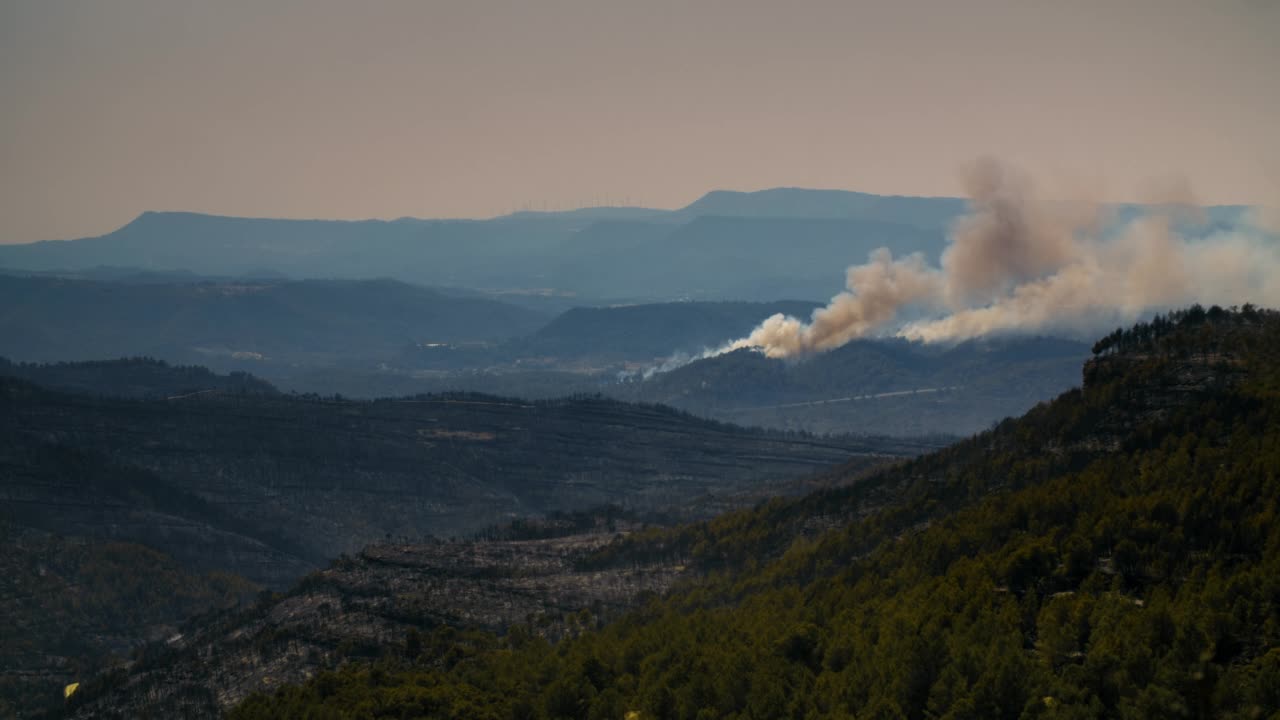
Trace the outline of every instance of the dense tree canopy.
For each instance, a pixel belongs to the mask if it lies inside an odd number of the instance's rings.
[[[893,469],[849,488],[724,516],[715,521],[633,536],[591,559],[595,563],[624,563],[640,553],[665,553],[703,569],[701,579],[602,628],[586,620],[577,634],[552,646],[519,626],[500,636],[443,629],[411,635],[377,662],[352,662],[300,686],[252,697],[233,712],[235,718],[441,717],[494,718],[1075,718],[1276,717],[1280,710],[1280,368],[1280,316],[1248,307],[1239,311],[1191,309],[1103,340],[1097,362],[1119,364],[1093,371],[1089,385],[957,446]]]

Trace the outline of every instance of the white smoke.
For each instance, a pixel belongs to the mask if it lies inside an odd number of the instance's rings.
[[[939,267],[930,267],[919,254],[897,259],[884,247],[872,253],[868,263],[847,269],[847,290],[813,313],[808,322],[779,314],[766,319],[748,335],[701,356],[752,347],[773,358],[791,357],[833,349],[858,338],[885,333],[927,342],[951,342],[998,333],[1059,332],[1090,334],[1132,321],[1148,312],[1192,303],[1280,305],[1280,244],[1264,230],[1274,218],[1264,212],[1253,213],[1237,229],[1205,238],[1184,238],[1176,229],[1199,216],[1187,184],[1178,183],[1143,214],[1117,230],[1108,210],[1097,202],[1042,199],[1028,176],[994,160],[981,160],[966,170],[965,186],[970,198],[970,212],[954,223]],[[893,325],[907,308],[930,318]]]

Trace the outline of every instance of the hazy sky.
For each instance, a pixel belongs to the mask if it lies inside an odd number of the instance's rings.
[[[1191,0],[854,2],[471,0],[0,0],[0,243],[109,232],[146,208],[285,217],[489,216],[525,206],[571,207],[605,200],[676,208],[711,189],[804,186],[903,194],[957,194],[959,166],[980,154],[994,154],[1041,173],[1070,175],[1110,199],[1138,197],[1147,181],[1186,176],[1204,202],[1280,203],[1280,0]]]

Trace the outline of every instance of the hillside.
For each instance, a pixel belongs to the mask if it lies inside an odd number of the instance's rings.
[[[414,346],[400,356],[401,371],[372,373],[318,369],[271,376],[281,386],[305,391],[323,388],[359,397],[464,390],[530,398],[554,397],[584,392],[605,394],[622,400],[665,404],[705,417],[743,425],[821,433],[867,433],[912,437],[940,434],[962,436],[977,432],[1004,418],[1017,415],[1079,382],[1079,364],[1089,355],[1087,343],[1050,337],[1006,337],[951,345],[930,345],[889,338],[860,340],[828,352],[797,360],[772,359],[748,350],[677,364],[746,334],[772,311],[807,318],[815,305],[798,301],[771,303],[722,303],[692,302],[571,309],[533,334],[492,346]],[[678,365],[667,372],[653,369]]]
[[[1088,354],[1088,344],[1053,338],[1014,338],[965,342],[954,346],[933,346],[893,339],[857,341],[797,362],[772,359],[747,350],[701,360],[645,380],[623,384],[607,391],[623,398],[668,404],[700,415],[743,424],[821,432],[842,432],[863,428],[890,435],[919,436],[934,434],[968,435],[987,428],[994,422],[1017,415],[1079,382],[1079,365]]]
[[[0,378],[0,468],[7,480],[0,488],[0,513],[17,522],[66,535],[112,537],[150,544],[200,570],[224,569],[268,585],[284,586],[311,567],[386,537],[449,537],[515,518],[618,502],[634,509],[710,513],[744,502],[740,494],[781,488],[828,465],[857,457],[863,466],[881,462],[905,451],[895,444],[855,438],[818,439],[746,430],[699,419],[665,408],[589,398],[532,403],[475,395],[440,395],[357,403],[331,398],[211,392],[158,399],[127,399],[53,392],[12,378]]]
[[[521,623],[500,634],[424,627],[383,643],[379,661],[365,648],[332,671],[335,655],[317,656],[305,685],[274,689],[274,682],[230,713],[235,718],[326,716],[369,713],[434,717],[742,717],[1267,717],[1280,710],[1280,602],[1280,535],[1274,522],[1280,473],[1280,315],[1247,309],[1237,313],[1195,310],[1159,319],[1099,345],[1084,387],[954,447],[798,500],[781,500],[678,529],[637,531],[611,544],[568,551],[578,572],[616,572],[625,568],[683,568],[687,576],[664,598],[636,598],[641,607],[620,618],[585,607],[552,645]],[[219,656],[220,640],[208,635],[208,643],[179,651],[182,656],[117,677],[76,699],[79,718],[122,712],[149,692]],[[312,591],[305,586],[238,622],[279,613]],[[264,660],[279,657],[288,645],[252,629]],[[467,626],[465,600],[448,624]],[[343,613],[320,627],[352,627]],[[429,557],[403,547],[395,557]]]
[[[0,276],[0,355],[22,361],[93,360],[146,355],[176,362],[234,365],[349,362],[357,359],[372,365],[376,358],[391,358],[411,343],[497,340],[529,333],[545,323],[545,315],[488,299],[459,298],[394,281],[255,281],[204,283],[109,283],[45,277]]]
[[[102,675],[84,684],[85,699],[106,694],[123,698],[90,711],[89,715],[129,717],[150,710],[188,718],[210,717],[261,688],[306,681],[318,669],[351,658],[373,659],[390,653],[426,661],[459,645],[458,640],[479,639],[513,628],[533,642],[544,643],[574,634],[604,618],[620,616],[639,598],[668,592],[682,576],[682,569],[667,563],[586,571],[574,567],[574,559],[608,542],[612,534],[601,533],[534,540],[456,542],[419,545],[378,545],[341,560],[302,581],[286,594],[266,597],[244,611],[199,618],[183,626],[179,637],[149,646],[145,655],[127,670]]]

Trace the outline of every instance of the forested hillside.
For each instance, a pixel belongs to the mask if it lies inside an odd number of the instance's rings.
[[[64,685],[126,662],[145,641],[179,642],[182,624],[205,610],[233,606],[260,586],[287,588],[308,572],[369,543],[410,538],[435,550],[413,553],[426,576],[455,574],[468,545],[433,539],[463,535],[520,517],[520,522],[488,535],[528,533],[539,515],[576,519],[556,512],[617,500],[647,519],[707,517],[772,494],[796,494],[841,478],[810,477],[836,461],[867,469],[920,450],[905,444],[862,438],[823,439],[750,430],[693,418],[674,410],[588,397],[533,403],[476,395],[425,396],[375,402],[283,395],[248,375],[227,376],[140,359],[126,361],[0,366],[0,617],[0,717],[21,716],[56,702]],[[363,591],[382,625],[400,629],[433,618],[472,618],[486,611],[456,604],[463,598],[500,604],[499,617],[524,620],[526,609],[590,606],[602,573],[576,571],[571,556],[548,551],[549,562],[537,564],[516,544],[495,562],[516,578],[509,587],[492,589],[497,570],[484,565],[472,581],[448,582],[430,603],[379,600],[418,591],[394,571],[368,578],[358,566],[336,585]],[[320,661],[386,640],[361,634],[369,625],[356,621],[349,633],[313,625],[338,618],[318,609],[326,602],[358,616],[360,610],[321,584],[300,620]],[[654,585],[619,571],[609,603],[626,607],[630,588]],[[252,653],[292,642],[271,627]],[[665,565],[654,570],[659,590],[678,572]],[[560,601],[541,590],[565,583],[571,588]],[[57,392],[6,372],[80,391]],[[611,540],[605,527],[582,548]],[[302,681],[306,676],[274,671],[274,677]],[[303,661],[287,666],[300,673],[315,666]],[[259,686],[249,685],[226,697],[239,698]],[[537,566],[547,577],[528,585]],[[156,658],[155,646],[136,657]]]
[[[273,587],[285,587],[307,569],[386,537],[458,536],[507,520],[616,502],[637,509],[708,515],[743,503],[742,494],[788,490],[791,482],[850,458],[868,467],[919,450],[873,438],[818,438],[750,430],[703,420],[666,408],[588,397],[534,403],[472,394],[437,395],[363,402],[318,397],[215,391],[138,399],[58,392],[0,375],[0,469],[7,481],[0,486],[0,516],[51,532],[130,539],[172,554],[202,570],[221,568]]]
[[[686,563],[703,577],[617,621],[551,645],[515,627],[504,635],[433,632],[404,650],[389,648],[382,661],[350,663],[301,685],[253,697],[231,713],[235,718],[334,717],[607,718],[1068,718],[1271,717],[1280,710],[1280,368],[1280,315],[1248,308],[1235,312],[1194,308],[1121,333],[1121,342],[1104,343],[1086,370],[1087,385],[959,445],[881,473],[847,488],[765,505],[676,530],[633,534],[582,561],[603,568],[666,555]]]

